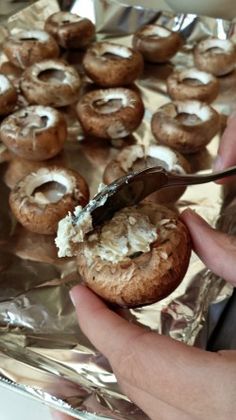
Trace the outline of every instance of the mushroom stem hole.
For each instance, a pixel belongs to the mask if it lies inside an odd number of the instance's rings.
[[[35,197],[39,195],[43,195],[45,199],[52,203],[56,203],[57,202],[64,196],[66,191],[66,187],[63,185],[57,182],[53,181],[49,181],[35,188],[32,194]]]
[[[191,86],[198,86],[202,85],[202,83],[199,79],[188,77],[187,77],[183,79],[184,83],[185,84]]]
[[[122,56],[117,53],[111,52],[104,52],[102,55],[103,58],[117,60],[121,60],[119,59],[124,58]]]
[[[20,39],[19,37],[20,41],[38,41],[39,39],[35,37],[28,37],[30,38],[26,37],[20,37]]]
[[[56,81],[56,82],[60,81],[62,82],[65,78],[65,73],[63,70],[53,69],[48,69],[41,71],[38,76],[39,79],[45,82],[51,82]]]
[[[93,104],[94,108],[98,110],[100,113],[105,114],[118,111],[122,106],[122,99],[110,99],[102,98],[94,101]]]
[[[177,114],[175,119],[181,123],[188,126],[196,125],[197,123],[201,122],[201,119],[195,114],[191,114],[184,112]]]
[[[163,161],[160,159],[155,158],[151,156],[145,156],[142,158],[138,158],[134,163],[132,166],[132,169],[136,171],[137,170],[141,170],[147,168],[158,166],[164,167],[167,171],[169,169],[167,164]]]
[[[208,48],[207,48],[206,52],[211,52],[217,54],[223,53],[224,51],[224,49],[219,47],[213,46]]]

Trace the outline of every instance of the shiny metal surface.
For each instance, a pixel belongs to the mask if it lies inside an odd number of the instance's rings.
[[[92,206],[90,204],[85,207],[81,214],[87,211],[92,215],[93,227],[96,227],[112,217],[115,212],[125,207],[132,206],[138,203],[154,192],[162,189],[174,186],[187,186],[201,184],[210,182],[235,175],[236,173],[236,167],[232,167],[222,171],[203,175],[181,175],[170,173],[161,167],[154,167],[129,174],[121,178],[108,185],[98,194],[92,199]]]
[[[9,210],[7,180],[13,182],[15,175],[13,161],[0,166],[0,189],[1,195],[0,218],[0,368],[1,382],[14,389],[80,419],[96,419],[143,420],[147,418],[127,397],[119,387],[116,378],[104,357],[96,351],[80,330],[68,292],[73,285],[81,281],[76,269],[76,261],[72,259],[60,260],[57,255],[53,237],[31,234],[16,223]],[[188,42],[171,62],[157,67],[147,64],[143,75],[137,83],[145,104],[145,117],[139,128],[126,142],[135,142],[147,146],[154,141],[150,131],[150,119],[154,111],[169,100],[166,91],[166,79],[174,67],[192,66],[192,47],[197,40],[210,34],[225,38],[235,35],[235,23],[195,16],[127,6],[106,0],[78,0],[73,3],[72,10],[87,16],[96,22],[97,38],[110,40],[127,45],[131,44],[131,33],[143,24],[155,21],[180,31]],[[167,298],[158,303],[141,308],[123,311],[123,316],[133,322],[191,345],[196,344],[206,348],[208,333],[213,329],[218,319],[217,311],[212,323],[207,325],[207,333],[201,335],[208,310],[226,302],[232,291],[231,287],[208,270],[194,253],[188,271],[179,288]],[[124,147],[124,140],[112,145],[104,141],[84,137],[73,108],[63,109],[69,125],[68,139],[64,153],[60,158],[64,165],[79,170],[89,183],[91,196],[95,194],[105,166],[118,152],[118,147]],[[235,212],[230,218],[223,201],[221,186],[212,183],[210,190],[200,185],[189,187],[177,206],[179,212],[190,206],[200,214],[213,226],[218,225],[225,231],[235,233]],[[42,28],[46,17],[59,9],[56,0],[41,0],[33,4],[28,1],[29,8],[10,16],[5,14],[4,25],[0,26],[0,44],[9,31],[35,27]],[[236,71],[220,80],[220,93],[213,105],[222,115],[222,130],[225,118],[234,108],[236,100]],[[216,154],[219,140],[217,135],[208,147],[188,160],[193,172],[209,172]],[[68,52],[63,56],[82,73],[81,54]],[[0,65],[7,59],[1,54]],[[66,7],[70,7],[72,2],[65,0]],[[83,89],[88,87],[85,81]],[[13,81],[18,84],[17,78]]]

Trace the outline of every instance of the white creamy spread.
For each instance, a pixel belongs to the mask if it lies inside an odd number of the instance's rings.
[[[90,213],[85,211],[81,211],[84,209],[80,206],[76,206],[74,213],[70,213],[64,218],[59,222],[58,227],[57,236],[55,240],[56,245],[59,249],[58,254],[59,257],[63,257],[67,256],[70,257],[76,254],[75,248],[77,243],[83,242],[85,234],[91,230],[92,230],[92,219]],[[78,224],[74,221],[78,217]]]
[[[75,210],[74,214],[69,214],[59,222],[57,236],[55,243],[59,249],[58,256],[61,257],[67,256],[71,257],[77,254],[77,249],[76,245],[84,241],[86,233],[93,231],[87,236],[86,241],[85,256],[91,261],[98,256],[103,260],[117,263],[140,252],[146,252],[150,251],[150,246],[157,238],[156,227],[150,221],[149,217],[139,211],[135,208],[126,208],[116,213],[112,219],[108,221],[99,229],[92,231],[92,220],[90,213],[78,206]],[[78,220],[75,222],[75,217]]]
[[[101,229],[92,233],[86,242],[85,255],[90,261],[95,257],[99,257],[103,260],[108,261],[113,263],[117,263],[140,252],[144,253],[150,251],[150,245],[157,240],[157,236],[156,227],[151,223],[149,217],[133,207],[131,208],[126,208],[116,213],[112,219],[104,224]]]

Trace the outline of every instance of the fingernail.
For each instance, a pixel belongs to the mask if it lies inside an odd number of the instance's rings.
[[[217,156],[217,157],[214,162],[213,165],[213,170],[216,171],[223,169],[223,162],[221,156]]]
[[[72,288],[69,292],[69,295],[72,303],[75,308],[76,306],[73,294],[73,290]]]
[[[190,208],[186,208],[181,214],[180,217],[184,216],[183,217],[187,214],[193,215],[197,215],[196,211]]]
[[[188,215],[189,215],[194,217],[190,220],[194,221],[199,224],[204,225],[208,225],[208,224],[205,219],[204,219],[194,210],[190,208],[188,208],[181,214],[181,218],[188,224],[188,218],[185,219],[185,216]]]
[[[81,294],[83,291],[83,290],[87,289],[86,285],[79,283],[81,284],[79,284],[75,286],[70,289],[69,294],[71,301],[74,307],[78,306],[78,303],[81,296]]]

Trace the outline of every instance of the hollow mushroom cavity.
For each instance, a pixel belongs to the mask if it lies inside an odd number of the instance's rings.
[[[40,205],[43,205],[51,203],[55,203],[59,201],[63,196],[67,194],[71,194],[75,186],[75,182],[70,178],[62,173],[58,171],[42,171],[41,176],[38,172],[37,177],[31,175],[27,181],[27,185],[25,187],[25,192],[28,197],[32,197],[33,200]]]
[[[143,59],[140,53],[131,48],[118,44],[107,42],[99,42],[92,45],[87,51],[83,60],[83,64],[86,74],[97,84],[103,87],[117,87],[127,85],[133,83],[141,74],[143,70]]]
[[[191,68],[189,69],[175,71],[168,77],[167,82],[167,86],[168,92],[171,98],[175,100],[185,100],[189,99],[198,100],[209,103],[213,101],[217,97],[219,89],[219,83],[217,79],[212,74],[205,72],[199,70],[195,68]]]
[[[48,168],[44,167],[25,176],[13,189],[10,194],[9,200],[12,211],[19,222],[30,231],[43,234],[56,234],[58,223],[62,219],[78,205],[83,207],[88,202],[89,196],[89,192],[87,184],[83,178],[79,173],[72,170],[56,167]]]
[[[78,117],[85,132],[92,135],[103,138],[108,138],[112,139],[125,137],[137,128],[143,118],[144,108],[141,98],[136,92],[129,89],[121,88],[104,89],[94,91],[84,95],[79,102],[77,106],[77,111]]]
[[[176,101],[172,103],[169,103],[159,108],[157,112],[153,115],[151,123],[152,132],[159,143],[160,143],[173,148],[183,153],[195,153],[207,144],[218,131],[219,127],[219,115],[213,108],[199,101],[192,101]]]

